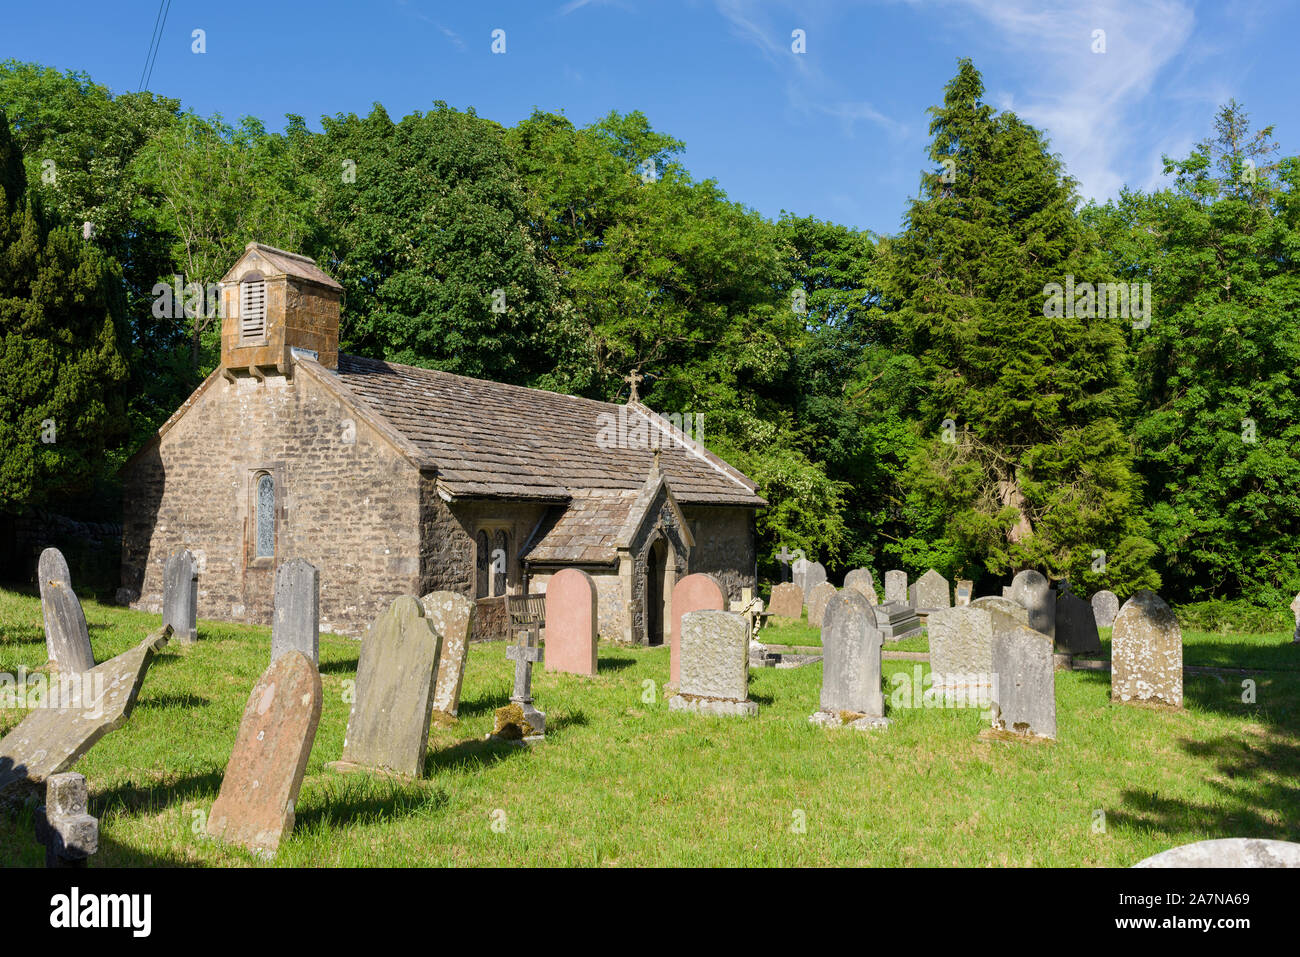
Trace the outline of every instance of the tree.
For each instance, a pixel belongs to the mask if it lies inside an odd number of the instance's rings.
[[[1120,425],[1133,403],[1120,316],[1093,316],[1085,298],[1053,309],[1053,287],[1109,280],[1093,236],[1076,216],[1077,194],[1040,134],[1009,112],[997,114],[982,101],[983,81],[969,60],[962,60],[940,107],[932,108],[930,157],[939,168],[926,177],[923,197],[911,202],[905,232],[885,249],[884,296],[901,344],[915,359],[923,392],[915,408],[916,449],[905,480],[910,503],[935,502],[937,513],[924,531],[934,547],[963,565],[981,560],[998,575],[1033,566],[1090,588],[1105,586],[1124,592],[1158,583],[1148,564],[1153,551],[1139,514],[1140,484],[1132,466],[1133,451]]]
[[[6,115],[0,110],[0,319],[0,449],[0,510],[11,511],[85,488],[104,470],[104,452],[126,433],[124,387],[127,371],[116,340],[124,309],[120,271],[102,252],[71,227],[48,227],[39,203],[28,188],[21,155],[13,139]]]

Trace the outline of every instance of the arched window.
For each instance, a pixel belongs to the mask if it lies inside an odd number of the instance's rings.
[[[503,530],[498,530],[495,534],[491,558],[493,565],[493,596],[505,595],[507,578],[506,571],[508,556],[508,540],[507,533]]]
[[[479,531],[476,537],[476,597],[489,597],[489,541],[486,531]]]
[[[240,282],[240,330],[242,339],[257,339],[265,336],[266,295],[264,278],[260,272],[253,271],[246,274]]]
[[[255,527],[256,531],[255,554],[257,558],[267,557],[274,558],[275,552],[275,497],[274,478],[268,473],[263,472],[257,476],[255,491]]]

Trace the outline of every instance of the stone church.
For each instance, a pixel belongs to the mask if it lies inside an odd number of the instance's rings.
[[[198,616],[266,625],[271,620],[275,569],[288,558],[303,558],[320,568],[321,628],[357,637],[397,596],[449,589],[479,601],[477,638],[505,634],[505,595],[543,592],[550,576],[564,567],[582,568],[598,583],[601,636],[633,643],[663,643],[674,581],[691,572],[712,572],[733,599],[756,584],[755,513],[764,503],[752,481],[635,398],[618,405],[338,353],[341,286],[306,257],[253,242],[221,281],[222,362],[124,467],[122,579],[135,608],[160,610],[164,561],[173,550],[187,547],[199,561]]]

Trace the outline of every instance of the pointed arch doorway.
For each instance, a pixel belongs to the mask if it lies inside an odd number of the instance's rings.
[[[670,559],[670,549],[666,540],[660,537],[646,553],[645,566],[645,609],[646,644],[655,646],[664,644],[667,636],[665,626],[670,619],[669,603],[673,584]]]

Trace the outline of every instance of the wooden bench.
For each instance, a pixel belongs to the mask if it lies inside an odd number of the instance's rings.
[[[540,641],[541,630],[545,625],[545,594],[540,594],[506,595],[507,608],[512,635],[523,629],[534,630]]]

